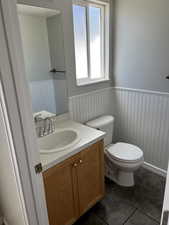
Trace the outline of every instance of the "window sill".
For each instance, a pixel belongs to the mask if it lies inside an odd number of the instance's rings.
[[[99,83],[106,82],[110,82],[110,79],[105,79],[104,77],[104,79],[90,80],[77,80],[76,83],[77,86],[85,86]]]

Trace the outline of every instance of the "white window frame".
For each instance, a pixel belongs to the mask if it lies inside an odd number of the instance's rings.
[[[73,4],[82,6],[86,7],[86,23],[87,43],[87,52],[88,72],[88,76],[87,78],[83,78],[77,79],[77,75],[76,78],[76,82],[77,86],[82,86],[91,84],[96,83],[102,82],[109,81],[109,4],[108,2],[93,0],[94,1],[82,0],[73,0]],[[89,26],[88,7],[86,6],[91,6],[98,7],[102,9],[101,20],[102,21],[101,24],[101,50],[102,51],[101,56],[102,61],[101,64],[102,64],[101,67],[102,76],[101,78],[97,78],[95,79],[91,78],[90,67],[91,69],[90,62],[90,46],[89,48],[90,42]],[[75,72],[76,70],[76,64],[75,65]],[[75,63],[76,63],[76,59],[75,58]]]

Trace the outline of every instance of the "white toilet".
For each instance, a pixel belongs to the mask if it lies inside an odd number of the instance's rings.
[[[112,116],[102,116],[100,117],[95,119],[87,122],[86,125],[103,131],[107,133],[106,134],[104,141],[105,149],[105,175],[109,178],[111,179],[119,185],[128,187],[134,185],[134,171],[136,170],[143,164],[144,160],[143,154],[142,150],[138,147],[137,146],[126,143],[119,142],[114,144],[112,144],[113,137],[114,123],[114,117]]]

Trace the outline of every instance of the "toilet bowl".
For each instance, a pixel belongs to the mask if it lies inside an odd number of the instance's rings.
[[[126,143],[120,142],[113,144],[112,145],[113,135],[114,121],[114,117],[110,116],[103,116],[94,120],[87,122],[87,125],[94,128],[99,129],[106,132],[106,135],[104,140],[105,148],[104,150],[105,154],[105,175],[110,179],[122,186],[131,187],[129,186],[134,186],[134,171],[138,169],[143,163],[144,162],[143,151],[138,147],[134,145]]]
[[[106,174],[107,176],[118,184],[122,186],[134,186],[134,171],[138,169],[143,163],[144,162],[143,153],[141,149],[140,149],[136,146],[126,143],[119,142],[119,143],[105,147],[105,154],[114,166],[113,176],[112,177],[109,173],[110,168],[106,170]]]

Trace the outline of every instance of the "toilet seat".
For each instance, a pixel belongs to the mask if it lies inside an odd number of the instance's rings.
[[[115,160],[123,162],[133,163],[139,161],[143,158],[143,154],[142,150],[138,147],[137,146],[126,143],[119,142],[117,143],[112,145],[106,148],[106,150],[110,157]]]

